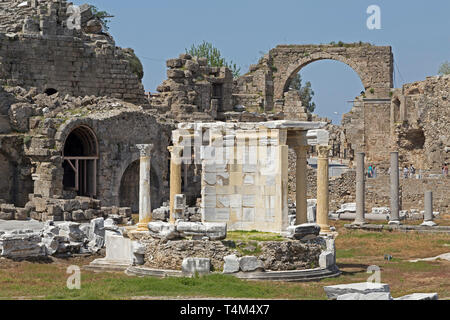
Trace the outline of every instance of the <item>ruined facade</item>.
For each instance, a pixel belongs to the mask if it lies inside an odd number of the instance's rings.
[[[103,207],[122,207],[125,212],[138,211],[139,154],[136,144],[152,144],[151,169],[151,208],[157,208],[169,199],[170,155],[167,147],[171,145],[176,122],[213,122],[217,120],[238,123],[286,119],[305,121],[318,121],[315,117],[307,113],[297,93],[288,90],[290,79],[303,67],[317,60],[330,59],[346,63],[358,73],[367,91],[357,99],[351,111],[343,117],[342,126],[330,128],[330,156],[351,159],[355,151],[365,151],[369,162],[386,167],[390,150],[399,150],[402,163],[413,163],[417,169],[438,171],[443,162],[449,162],[450,147],[448,125],[449,114],[448,95],[449,76],[434,77],[396,89],[392,88],[393,57],[391,48],[365,44],[333,45],[281,45],[271,50],[243,76],[233,79],[230,69],[207,66],[207,60],[184,54],[167,61],[167,79],[158,88],[159,92],[146,99],[132,49],[119,49],[110,35],[106,33],[88,5],[81,6],[80,29],[69,27],[69,3],[64,0],[27,2],[9,0],[0,2],[0,174],[0,199],[2,217],[33,216],[39,219],[65,219],[68,214],[81,209],[81,201],[69,202],[77,197],[87,197],[102,202],[83,206],[88,210],[99,210]],[[181,169],[181,192],[185,194],[190,205],[200,205],[202,177],[208,174],[201,166],[190,165]]]
[[[109,34],[102,32],[101,24],[92,13],[89,5],[81,6],[81,21],[80,30],[68,25],[71,16],[69,8],[70,4],[64,0],[52,1],[30,1],[25,5],[21,5],[24,1],[9,0],[0,2],[0,80],[2,85],[15,86],[21,86],[27,89],[34,87],[40,92],[68,94],[76,96],[94,95],[99,96],[110,96],[132,102],[140,103],[144,102],[144,90],[138,75],[132,72],[130,61],[134,54],[131,50],[126,50],[116,47],[115,42]]]

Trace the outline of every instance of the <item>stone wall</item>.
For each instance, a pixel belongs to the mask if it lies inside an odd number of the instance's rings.
[[[87,27],[88,21],[95,21],[89,6],[84,6],[82,13],[82,30],[69,29],[66,22],[69,17],[67,13],[68,3],[64,0],[38,2],[30,0],[26,6],[17,7],[21,1],[4,1],[0,3],[0,84],[11,86],[21,86],[27,88],[36,87],[38,91],[42,93],[51,89],[64,94],[79,96],[92,95],[114,97],[137,103],[145,102],[144,90],[139,77],[133,73],[129,61],[133,53],[117,47],[111,36],[96,28],[92,29]]]
[[[223,257],[230,255],[243,256],[237,247],[244,247],[255,252],[245,254],[257,256],[263,263],[265,271],[300,270],[319,267],[319,257],[323,248],[319,241],[302,242],[298,241],[261,241],[250,244],[241,243],[240,241],[213,241],[191,240],[180,240],[164,242],[160,240],[155,240],[148,237],[140,241],[145,247],[145,266],[150,268],[176,270],[180,270],[182,265],[183,259],[191,257],[206,258],[210,258],[212,267],[214,271],[222,271],[224,263]]]
[[[400,163],[403,165],[413,164],[417,169],[428,170],[439,173],[443,163],[450,163],[450,128],[449,124],[450,114],[450,98],[449,94],[450,90],[450,75],[445,76],[429,77],[426,80],[404,85],[400,92],[394,95],[392,102],[392,114],[391,125],[393,126],[394,146],[399,152]]]
[[[231,71],[225,67],[208,67],[206,58],[201,58],[193,57],[188,54],[181,54],[179,58],[167,60],[167,78],[157,89],[159,93],[150,95],[151,107],[156,109],[170,118],[176,118],[179,120],[197,118],[204,120],[221,118],[223,112],[231,111],[233,108],[232,94],[233,78]]]

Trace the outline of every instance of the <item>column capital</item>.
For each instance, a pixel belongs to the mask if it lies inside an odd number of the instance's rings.
[[[151,152],[153,149],[153,144],[137,144],[136,146],[140,152],[140,156],[143,157],[149,157],[151,156]]]
[[[318,147],[317,145],[318,158],[327,159],[328,159],[329,155],[329,151],[331,150],[331,146],[325,145],[319,145]]]

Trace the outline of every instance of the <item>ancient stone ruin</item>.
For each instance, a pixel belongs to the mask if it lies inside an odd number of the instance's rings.
[[[216,270],[246,279],[299,281],[338,276],[340,272],[336,265],[335,231],[329,226],[329,219],[353,220],[349,228],[373,228],[395,230],[417,230],[402,223],[424,209],[421,218],[426,221],[418,230],[448,232],[448,228],[436,226],[432,221],[437,214],[449,214],[450,199],[448,195],[449,178],[441,174],[441,165],[450,162],[450,135],[449,76],[437,76],[393,89],[393,56],[391,47],[358,43],[341,45],[279,45],[266,54],[242,76],[234,79],[229,68],[209,66],[206,59],[185,54],[167,60],[167,79],[148,98],[144,93],[140,63],[132,49],[118,48],[88,4],[81,6],[80,29],[70,26],[70,3],[64,0],[0,1],[0,204],[0,256],[15,259],[98,252],[106,246],[106,256],[93,262],[90,268],[120,270],[139,275],[175,276],[201,274]],[[302,104],[299,93],[289,89],[290,80],[305,66],[323,59],[337,60],[349,65],[359,76],[365,88],[339,126],[308,112]],[[238,230],[276,233],[281,241],[263,241],[243,246],[227,239],[227,232]],[[419,176],[400,178],[398,169],[413,163]],[[365,179],[366,163],[377,166],[379,177]],[[390,220],[387,226],[366,225],[366,220]],[[346,163],[342,172],[331,174],[334,162]],[[354,290],[341,291],[345,295],[365,292]],[[385,287],[377,291],[390,298]],[[343,295],[330,293],[333,298]]]

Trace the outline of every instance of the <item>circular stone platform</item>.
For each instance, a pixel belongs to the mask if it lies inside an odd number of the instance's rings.
[[[303,282],[312,281],[339,276],[341,272],[336,266],[335,268],[325,269],[320,268],[301,270],[278,271],[256,272],[241,272],[230,274],[238,278],[249,280],[272,281],[299,282]],[[157,269],[148,268],[140,266],[132,266],[127,268],[125,272],[127,275],[142,276],[151,276],[164,278],[165,277],[181,277],[186,276],[181,271]]]

